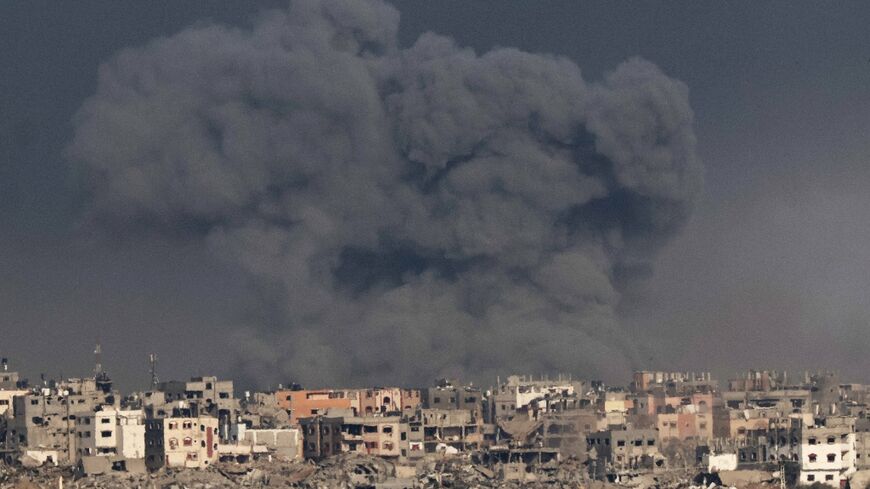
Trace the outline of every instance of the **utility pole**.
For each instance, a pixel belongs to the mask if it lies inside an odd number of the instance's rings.
[[[94,370],[94,378],[97,379],[102,371],[103,371],[102,367],[101,358],[101,346],[99,342],[95,345],[94,356],[95,361]]]
[[[149,356],[150,373],[151,381],[151,388],[154,389],[156,388],[159,381],[157,374],[156,368],[158,359],[156,353],[150,353]]]

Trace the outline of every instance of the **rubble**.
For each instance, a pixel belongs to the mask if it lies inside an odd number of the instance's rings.
[[[347,454],[328,458],[316,463],[309,461],[254,460],[247,464],[221,463],[202,470],[165,469],[151,474],[134,474],[119,472],[84,476],[69,468],[46,466],[33,469],[0,465],[0,489],[22,489],[57,488],[62,478],[64,488],[91,489],[218,489],[242,487],[278,487],[308,489],[427,489],[444,488],[467,489],[561,488],[616,489],[709,489],[728,486],[704,485],[682,471],[670,471],[653,474],[627,474],[612,482],[593,481],[586,478],[586,466],[574,459],[538,464],[518,462],[486,464],[474,456],[428,457],[411,466],[402,465],[377,457],[353,454]],[[779,487],[773,483],[753,485],[758,489]]]

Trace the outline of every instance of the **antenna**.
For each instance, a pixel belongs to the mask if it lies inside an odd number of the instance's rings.
[[[101,357],[101,347],[100,343],[96,343],[94,354],[95,365],[94,366],[94,376],[96,379],[103,370],[102,368]]]
[[[156,388],[159,381],[157,374],[156,368],[158,359],[156,353],[150,353],[149,356],[150,371],[151,383],[151,388]]]

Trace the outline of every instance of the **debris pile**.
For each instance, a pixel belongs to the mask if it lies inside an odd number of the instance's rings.
[[[204,470],[166,470],[149,474],[135,474],[116,472],[94,476],[83,476],[68,468],[44,466],[37,469],[0,465],[0,489],[31,489],[48,488],[107,489],[135,488],[142,489],[219,489],[241,487],[281,487],[307,489],[423,489],[446,488],[465,489],[569,488],[606,489],[712,489],[723,486],[714,483],[704,486],[709,478],[700,483],[673,472],[627,476],[610,483],[588,480],[583,464],[573,459],[543,464],[528,465],[520,462],[487,464],[468,456],[425,458],[413,466],[399,465],[381,458],[357,455],[341,455],[318,462],[302,461],[257,460],[247,464],[221,463]],[[757,484],[759,488],[774,485]]]

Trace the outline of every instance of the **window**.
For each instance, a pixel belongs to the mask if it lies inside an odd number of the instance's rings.
[[[817,458],[817,455],[815,454],[809,454],[808,457],[809,462],[816,462]]]
[[[186,446],[192,446],[192,438],[188,437],[185,437],[183,440],[183,445]]]
[[[809,482],[815,481],[815,476],[814,474],[811,474],[807,475],[807,481],[811,481]]]
[[[651,439],[649,440],[647,440],[647,445],[650,446],[654,446],[655,444],[655,440]]]
[[[827,461],[830,462],[835,462],[836,460],[836,455],[834,454],[828,454],[827,457]]]
[[[836,442],[836,438],[834,437],[828,437],[827,440],[827,444],[834,444]]]
[[[104,438],[108,438],[112,436],[112,431],[101,431],[101,437]]]
[[[812,437],[811,436],[808,440],[808,444],[811,445],[816,445],[817,443],[817,442],[816,438]]]
[[[643,441],[641,440],[635,440],[634,442],[634,446],[643,446]]]
[[[382,430],[383,433],[387,434],[391,434],[393,431],[393,427],[391,426],[384,426]]]
[[[828,481],[833,481],[834,477],[832,474],[828,474],[825,476],[825,480]]]
[[[111,423],[111,419],[109,418],[101,418],[100,423],[103,424],[107,424]]]

